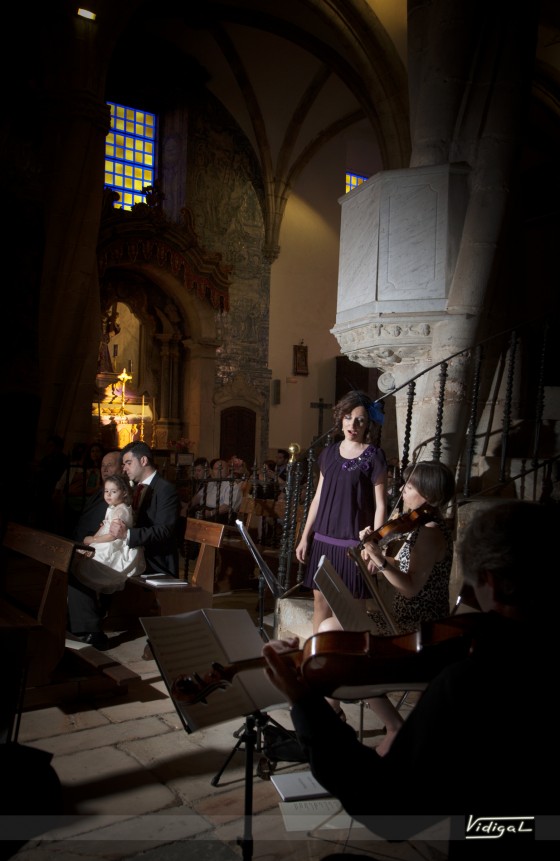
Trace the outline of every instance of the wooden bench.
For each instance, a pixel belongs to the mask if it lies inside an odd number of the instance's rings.
[[[0,626],[5,629],[26,629],[27,635],[26,687],[32,687],[48,683],[54,670],[64,656],[67,619],[67,596],[68,574],[76,550],[85,546],[53,534],[12,522],[7,525],[3,540],[3,572],[0,584]]]
[[[216,551],[221,545],[225,529],[225,525],[187,517],[185,532],[185,540],[201,544],[193,575],[189,582],[173,577],[157,577],[150,575],[129,578],[124,591],[114,595],[111,604],[111,614],[112,618],[126,615],[133,616],[137,619],[143,616],[170,615],[211,607],[213,599]]]

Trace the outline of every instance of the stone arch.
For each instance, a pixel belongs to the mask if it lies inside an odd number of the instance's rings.
[[[214,438],[219,442],[215,450],[221,450],[222,444],[221,436],[222,424],[222,413],[226,410],[237,408],[255,412],[255,427],[254,458],[261,463],[267,455],[263,448],[268,438],[268,429],[264,427],[264,417],[267,413],[265,407],[264,399],[261,393],[257,391],[249,378],[243,374],[238,374],[227,386],[217,390],[214,396],[215,415],[214,422]]]
[[[114,225],[110,235],[102,232],[98,255],[102,312],[107,313],[118,301],[126,304],[139,321],[142,333],[137,380],[139,391],[149,391],[154,400],[156,427],[153,443],[159,448],[166,448],[174,440],[187,437],[197,450],[206,431],[200,416],[212,415],[212,395],[215,387],[217,334],[216,315],[229,307],[229,280],[227,268],[222,265],[218,255],[207,255],[200,248],[188,228],[181,233],[167,224],[135,219],[133,213],[111,213],[108,220]]]

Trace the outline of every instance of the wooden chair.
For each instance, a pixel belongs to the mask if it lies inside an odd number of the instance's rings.
[[[216,550],[221,546],[224,535],[225,525],[218,523],[201,520],[194,518],[187,518],[185,534],[186,540],[201,544],[192,578],[192,585],[201,589],[213,595],[214,589],[214,580],[216,561]]]
[[[211,607],[213,602],[215,561],[216,549],[221,546],[225,525],[191,518],[187,518],[185,530],[185,539],[201,545],[193,574],[189,581],[169,576],[147,575],[128,578],[124,592],[113,595],[111,603],[111,616],[132,615],[137,618],[144,616],[161,616],[172,615]]]

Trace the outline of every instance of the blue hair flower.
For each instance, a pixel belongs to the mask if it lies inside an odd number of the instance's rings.
[[[380,401],[375,401],[370,404],[367,409],[368,414],[370,419],[376,422],[382,426],[384,422],[384,414],[382,404]]]

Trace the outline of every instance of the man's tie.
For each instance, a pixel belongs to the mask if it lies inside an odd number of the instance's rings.
[[[148,486],[142,483],[136,485],[134,490],[132,502],[132,507],[134,511],[137,511],[140,505],[144,489]]]

